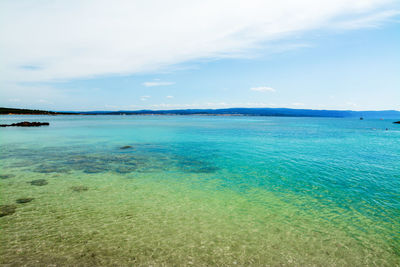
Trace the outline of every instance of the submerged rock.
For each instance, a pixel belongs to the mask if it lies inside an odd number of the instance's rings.
[[[38,180],[34,180],[27,183],[30,183],[32,185],[39,186],[43,186],[48,184],[47,180],[43,179],[36,179]]]
[[[201,167],[195,170],[193,170],[193,172],[200,173],[214,173],[218,171],[219,169],[218,167],[210,166],[204,166],[206,167]]]
[[[114,169],[115,172],[118,173],[124,174],[133,172],[137,170],[137,167],[135,165],[129,166],[123,165],[121,166],[120,166]]]
[[[31,122],[26,121],[17,123],[9,124],[0,124],[0,127],[10,127],[14,126],[19,127],[34,127],[43,126],[47,126],[50,124],[47,122]]]
[[[16,203],[21,204],[30,202],[35,199],[33,198],[20,198],[16,200]]]
[[[86,173],[100,173],[108,171],[107,167],[105,166],[88,166],[84,168],[83,172]]]
[[[0,175],[0,179],[7,179],[12,178],[16,175],[10,174],[2,174],[4,175]]]
[[[69,171],[68,169],[62,166],[60,166],[61,164],[43,164],[37,167],[33,170],[34,172],[45,173],[68,173]]]
[[[17,208],[15,204],[7,205],[7,204],[5,205],[0,205],[0,217],[6,216],[15,213],[16,209]]]
[[[85,186],[72,186],[71,189],[76,192],[79,192],[88,191],[89,188]]]
[[[183,172],[190,173],[214,173],[218,171],[219,169],[218,167],[208,166],[185,166],[180,168]]]
[[[129,149],[133,147],[129,145],[124,146],[120,147],[120,149]]]

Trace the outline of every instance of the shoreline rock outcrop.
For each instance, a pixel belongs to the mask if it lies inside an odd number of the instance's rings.
[[[0,124],[0,127],[14,127],[12,126],[19,127],[34,127],[45,126],[49,126],[49,122],[31,122],[25,121],[23,122],[16,123],[10,124]]]

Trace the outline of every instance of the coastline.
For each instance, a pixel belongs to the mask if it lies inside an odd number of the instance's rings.
[[[312,117],[335,118],[363,118],[370,119],[400,119],[400,111],[393,110],[373,111],[332,110],[295,109],[283,108],[238,108],[216,109],[187,109],[165,110],[145,110],[127,111],[123,110],[117,111],[54,111],[34,110],[24,109],[6,108],[0,107],[0,115],[49,115],[53,116],[62,115],[109,115],[132,116],[132,115],[149,116],[163,115],[168,116],[223,116],[250,116],[273,117]]]

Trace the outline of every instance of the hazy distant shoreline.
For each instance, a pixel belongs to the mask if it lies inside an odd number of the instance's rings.
[[[285,108],[238,108],[216,109],[188,109],[166,110],[156,110],[120,111],[50,111],[26,109],[8,108],[0,108],[0,114],[3,115],[170,115],[168,116],[177,115],[222,116],[267,116],[290,117],[323,117],[346,118],[362,118],[400,119],[400,111],[393,110],[373,111],[332,110],[295,109]]]

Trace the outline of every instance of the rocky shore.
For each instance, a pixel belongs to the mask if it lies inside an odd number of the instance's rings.
[[[17,123],[9,124],[0,124],[0,127],[14,127],[12,126],[19,127],[36,127],[43,126],[47,126],[50,124],[47,122],[31,122],[26,121]]]

